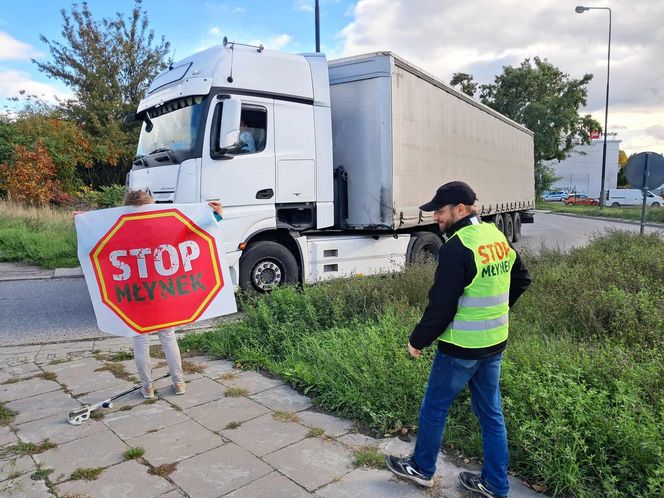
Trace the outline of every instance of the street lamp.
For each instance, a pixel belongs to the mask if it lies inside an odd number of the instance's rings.
[[[611,36],[611,9],[607,7],[594,7],[576,6],[575,12],[580,14],[589,10],[607,10],[609,13],[609,26],[608,47],[607,68],[606,91],[605,118],[602,164],[600,197],[600,207],[604,207],[605,199],[605,180],[606,162],[607,140],[608,113],[609,91],[610,58]]]

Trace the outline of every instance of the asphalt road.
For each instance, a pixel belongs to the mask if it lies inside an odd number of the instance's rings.
[[[108,337],[97,329],[95,317],[85,283],[82,278],[58,278],[39,280],[7,281],[0,283],[0,345],[8,345],[81,339],[92,337]],[[566,250],[586,244],[594,235],[617,229],[639,232],[639,225],[542,213],[536,213],[536,223],[523,225],[523,237],[516,247],[536,250],[542,247],[557,247]],[[657,231],[664,234],[664,228],[647,228],[648,232]]]

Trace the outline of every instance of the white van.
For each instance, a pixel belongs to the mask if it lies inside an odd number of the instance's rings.
[[[642,191],[638,189],[607,189],[606,194],[606,200],[605,205],[612,207],[633,206],[638,206],[642,205],[643,199]],[[646,204],[650,207],[657,207],[664,206],[664,199],[661,197],[652,193],[651,191],[647,191]]]

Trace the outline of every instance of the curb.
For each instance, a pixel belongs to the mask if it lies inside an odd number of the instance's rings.
[[[535,212],[542,214],[551,214],[570,217],[582,218],[617,223],[621,223],[640,226],[641,222],[636,220],[630,219],[614,218],[608,217],[592,216],[580,214],[564,212],[560,212],[553,210],[536,209]],[[664,229],[664,223],[654,222],[646,222],[644,226],[651,228],[655,228]]]

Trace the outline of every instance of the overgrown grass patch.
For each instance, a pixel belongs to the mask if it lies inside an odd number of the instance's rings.
[[[83,480],[92,481],[97,479],[101,474],[104,470],[104,468],[100,467],[98,468],[78,468],[74,470],[70,476],[70,480]]]
[[[123,456],[125,460],[137,459],[141,457],[142,457],[145,452],[145,449],[141,447],[131,447],[123,453]]]
[[[366,445],[354,450],[354,466],[358,468],[367,468],[382,469],[386,468],[385,457],[376,446]]]
[[[524,255],[535,280],[530,290],[523,296],[511,314],[510,344],[504,355],[502,389],[511,456],[511,470],[555,496],[655,497],[664,494],[664,317],[664,241],[659,237],[613,232],[595,239],[589,246],[564,253],[552,251]],[[407,354],[407,338],[420,317],[432,277],[433,266],[411,268],[399,275],[340,281],[297,289],[278,289],[270,295],[244,303],[245,317],[241,322],[222,324],[217,331],[183,337],[182,341],[213,356],[273,372],[313,398],[315,405],[349,418],[379,435],[401,428],[416,429],[417,414],[435,348],[429,348],[415,361]],[[470,457],[479,458],[482,450],[479,427],[470,409],[468,390],[464,390],[452,407],[446,429],[446,445]]]
[[[46,268],[75,267],[79,264],[76,252],[76,238],[73,221],[69,212],[46,207],[42,208],[25,207],[11,202],[0,200],[0,261],[15,262],[38,265]]]

